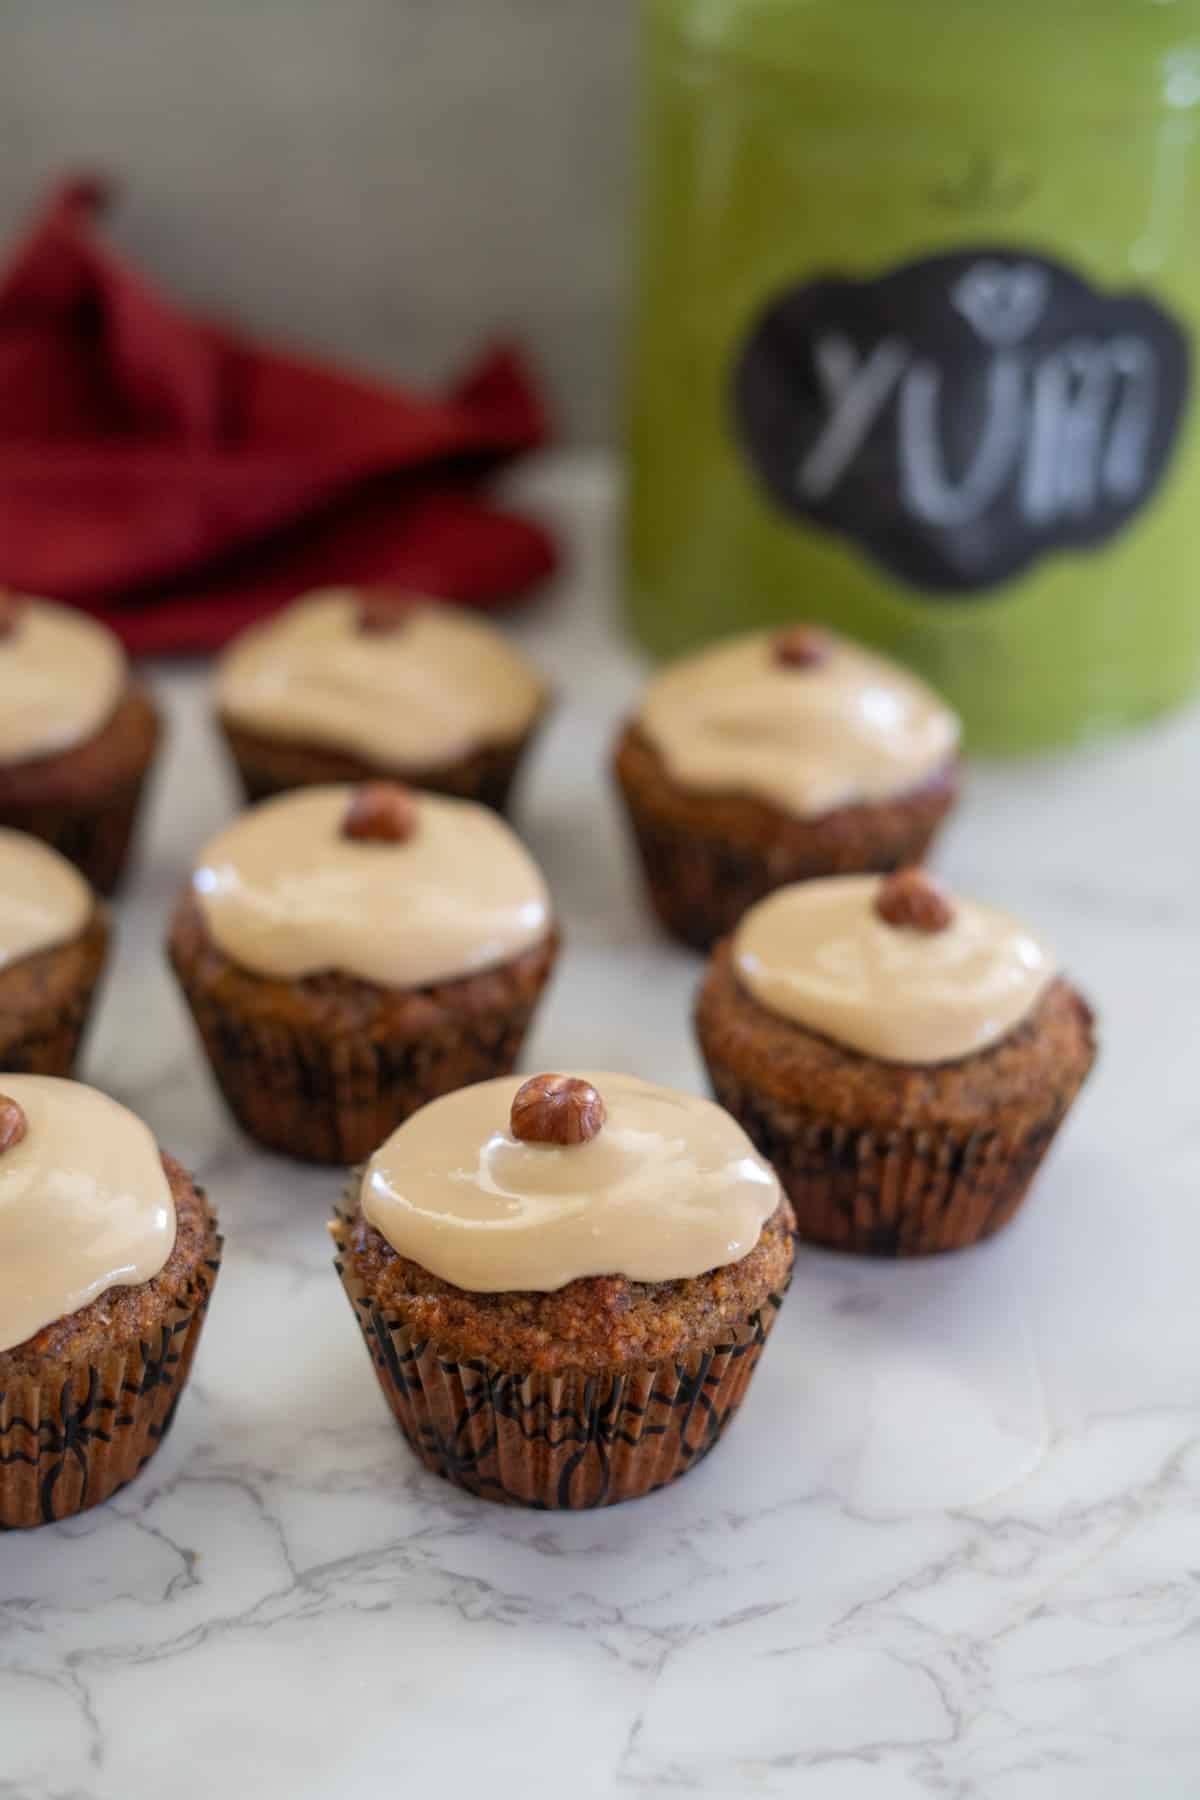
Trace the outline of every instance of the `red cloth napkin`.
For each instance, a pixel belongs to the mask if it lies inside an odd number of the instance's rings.
[[[389,581],[484,607],[514,599],[549,574],[555,563],[554,543],[540,526],[490,505],[479,491],[479,478],[502,461],[545,441],[546,425],[540,399],[515,352],[498,347],[446,394],[418,396],[267,348],[182,313],[100,243],[90,227],[107,196],[101,183],[83,178],[61,186],[0,279],[0,584],[75,603],[109,623],[133,652],[205,651],[306,587],[334,581]]]

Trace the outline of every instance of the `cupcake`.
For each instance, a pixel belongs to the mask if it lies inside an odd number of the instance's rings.
[[[41,840],[0,827],[0,1070],[62,1076],[72,1072],[96,987],[106,959],[109,933],[106,910],[76,868]]]
[[[132,680],[121,646],[109,630],[77,611],[45,601],[0,595],[0,823],[44,840],[75,864],[99,893],[111,894],[123,872],[145,780],[159,739],[159,719],[146,688]]]
[[[315,787],[278,796],[245,813],[203,848],[174,916],[168,951],[225,1099],[244,1130],[268,1147],[314,1162],[354,1162],[368,1155],[398,1123],[431,1098],[511,1070],[556,957],[558,938],[543,877],[521,844],[497,815],[473,802],[413,793],[397,783]]]
[[[902,668],[814,626],[798,626],[781,633],[759,633],[722,642],[673,665],[652,682],[615,748],[615,773],[628,810],[653,907],[669,932],[702,950],[734,927],[744,911],[771,890],[795,881],[840,874],[888,871],[920,860],[957,794],[959,720],[931,690]]]
[[[5,1075],[0,1103],[0,1528],[28,1527],[68,1517],[99,1503],[135,1476],[165,1437],[190,1369],[220,1258],[221,1241],[204,1194],[174,1160],[160,1152],[149,1129],[127,1109],[88,1086],[40,1075]]]
[[[792,1262],[790,1215],[776,1178],[731,1118],[711,1103],[619,1074],[497,1079],[445,1097],[424,1108],[390,1137],[356,1178],[332,1226],[338,1269],[386,1397],[410,1446],[428,1469],[484,1498],[556,1510],[599,1506],[643,1496],[684,1474],[712,1448],[740,1403],[787,1286]]]
[[[383,590],[318,592],[238,637],[220,662],[217,687],[218,718],[249,801],[294,788],[385,777],[504,810],[517,769],[547,708],[548,694],[540,677],[494,628],[456,608]]]
[[[970,900],[949,898],[924,872],[909,869],[888,877],[844,877],[786,887],[752,908],[711,959],[696,1009],[699,1040],[715,1092],[777,1169],[793,1204],[800,1236],[820,1245],[881,1255],[913,1255],[961,1248],[995,1232],[1012,1217],[1095,1058],[1094,1020],[1088,1005],[1059,973],[1049,950],[1015,919]]]

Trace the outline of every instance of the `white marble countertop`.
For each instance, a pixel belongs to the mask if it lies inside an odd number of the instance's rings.
[[[951,1259],[898,1267],[807,1253],[747,1404],[727,1443],[686,1481],[638,1504],[593,1515],[524,1514],[469,1499],[418,1468],[389,1419],[330,1260],[325,1223],[339,1178],[257,1154],[225,1120],[159,953],[164,919],[193,845],[229,813],[234,794],[205,720],[203,680],[194,672],[160,677],[174,729],[86,1073],[134,1106],[205,1181],[222,1215],[227,1251],[195,1373],[169,1440],[140,1479],[106,1506],[71,1523],[0,1540],[0,1796],[29,1800],[364,1797],[402,1791],[405,1777],[438,1796],[792,1795],[814,1800],[1170,1800],[1200,1793],[1200,1209],[1200,869],[1194,815],[1200,772],[1200,710],[1108,748],[1057,762],[977,769],[940,861],[952,881],[1028,915],[1055,942],[1102,1014],[1104,1057],[1025,1210],[999,1241]],[[645,917],[603,767],[609,734],[638,677],[635,659],[616,648],[610,489],[596,464],[550,465],[526,485],[569,531],[576,558],[557,598],[518,628],[561,685],[564,702],[526,782],[520,820],[558,896],[570,943],[525,1064],[619,1066],[686,1087],[702,1084],[687,1019],[699,962],[661,941]]]

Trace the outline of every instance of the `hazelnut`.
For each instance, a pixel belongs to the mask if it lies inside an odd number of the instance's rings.
[[[354,789],[342,821],[341,835],[349,840],[396,844],[408,841],[417,828],[417,804],[412,792],[400,782],[379,781],[364,784]]]
[[[952,923],[955,915],[953,903],[940,885],[919,867],[908,867],[895,872],[883,880],[876,895],[875,908],[879,916],[892,926],[911,929],[926,933],[935,933],[945,929]]]
[[[550,1145],[580,1145],[595,1137],[605,1122],[606,1110],[598,1091],[585,1080],[559,1074],[541,1074],[531,1078],[520,1087],[513,1099],[510,1120],[512,1135],[523,1142]]]
[[[26,609],[26,602],[24,598],[6,589],[0,588],[0,639],[11,637],[16,630]]]
[[[356,614],[356,627],[359,632],[371,635],[389,635],[398,631],[406,624],[417,604],[413,596],[403,589],[383,586],[366,591],[359,596]]]
[[[25,1137],[27,1129],[27,1117],[22,1107],[14,1099],[0,1094],[0,1154],[14,1147]]]
[[[831,655],[833,644],[830,634],[819,627],[800,623],[777,634],[772,641],[772,658],[777,665],[789,668],[812,668],[825,663]]]

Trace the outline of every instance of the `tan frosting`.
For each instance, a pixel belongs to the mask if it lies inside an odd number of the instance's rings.
[[[351,753],[377,766],[415,772],[453,761],[481,747],[515,742],[530,725],[546,697],[539,677],[492,627],[440,602],[414,607],[395,631],[363,633],[357,627],[357,599],[351,590],[330,590],[300,601],[273,619],[243,634],[223,657],[218,674],[218,707],[228,721],[252,732]]]
[[[142,1284],[160,1272],[174,1247],[176,1228],[174,1201],[153,1134],[132,1112],[92,1088],[59,1078],[0,1074],[0,1092],[16,1101],[27,1117],[24,1139],[0,1153],[0,1351],[16,1346],[53,1321],[77,1311],[111,1287]]]
[[[603,1099],[607,1121],[588,1143],[566,1146],[524,1143],[509,1132],[511,1102],[524,1077],[505,1077],[457,1091],[427,1105],[393,1133],[367,1165],[361,1190],[364,1214],[398,1252],[468,1292],[552,1291],[579,1277],[613,1274],[648,1282],[687,1278],[736,1261],[748,1254],[781,1199],[777,1178],[733,1119],[714,1103],[616,1073],[587,1074]]]
[[[1051,953],[1025,927],[1005,913],[966,899],[954,898],[955,919],[945,930],[928,932],[889,925],[875,913],[878,876],[849,876],[801,883],[779,890],[748,911],[733,938],[734,963],[741,982],[763,1006],[854,1050],[900,1064],[929,1065],[966,1056],[1001,1040],[1030,1013],[1056,971]]]
[[[48,845],[21,832],[0,827],[0,967],[71,940],[83,931],[96,904],[91,888],[74,867]]]
[[[896,664],[831,635],[827,659],[810,668],[783,666],[772,657],[773,633],[764,632],[723,641],[666,669],[647,689],[637,718],[675,780],[689,788],[724,793],[741,792],[800,816],[816,816],[847,804],[898,796],[919,786],[946,765],[957,749],[960,727],[957,717],[927,686]]]
[[[0,763],[18,762],[63,751],[94,737],[114,714],[129,676],[119,641],[103,626],[75,610],[46,601],[34,600],[23,603],[12,630],[0,637]]]
[[[410,987],[459,977],[506,962],[545,937],[550,925],[550,904],[542,875],[518,839],[496,814],[479,804],[426,794],[413,795],[417,822],[411,838],[401,843],[354,841],[341,836],[341,826],[355,788],[339,785],[290,791],[243,813],[205,847],[195,866],[193,884],[211,936],[232,961],[263,976],[293,978],[332,970],[389,986]]]

